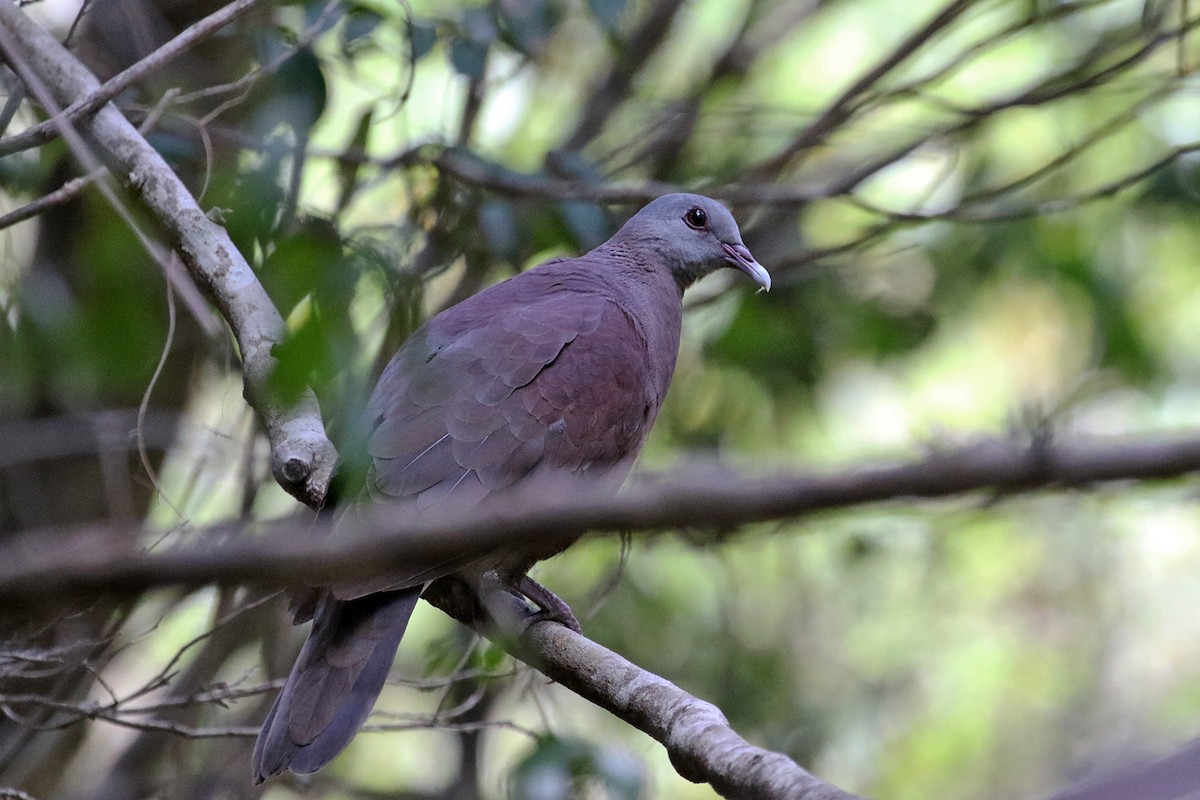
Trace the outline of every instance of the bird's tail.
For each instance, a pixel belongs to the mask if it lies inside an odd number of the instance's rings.
[[[367,717],[383,687],[398,646],[422,589],[419,585],[410,589],[380,593],[348,601],[340,601],[325,591],[314,616],[312,630],[288,678],[265,721],[254,748],[252,765],[257,784],[288,769],[301,774],[315,772],[336,757],[351,741]]]

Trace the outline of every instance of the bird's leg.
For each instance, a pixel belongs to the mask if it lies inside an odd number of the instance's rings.
[[[523,631],[532,625],[542,621],[553,621],[562,624],[576,632],[582,633],[579,623],[568,605],[550,590],[525,575],[512,584],[492,572],[482,575],[475,587],[481,606],[502,631]],[[534,603],[538,610],[529,612],[526,601]],[[519,612],[513,598],[519,600],[524,613]]]
[[[480,606],[499,632],[507,636],[516,637],[525,631],[530,623],[529,619],[530,613],[524,601],[516,597],[516,592],[510,587],[501,582],[493,575],[487,575],[477,584],[476,591]]]
[[[578,633],[582,633],[579,623],[568,604],[547,588],[532,579],[527,575],[523,575],[515,590],[539,607],[539,611],[534,613],[529,620],[530,624],[545,620],[558,622]]]

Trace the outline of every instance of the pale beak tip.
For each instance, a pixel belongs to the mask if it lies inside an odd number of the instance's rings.
[[[758,291],[770,291],[772,284],[772,280],[768,271],[760,264],[756,260],[747,248],[743,245],[723,244],[725,251],[731,263],[744,272],[760,287]]]
[[[759,286],[759,288],[756,293],[761,292],[770,292],[772,285],[772,280],[768,271],[755,261],[753,265],[756,269],[750,273],[751,276]]]

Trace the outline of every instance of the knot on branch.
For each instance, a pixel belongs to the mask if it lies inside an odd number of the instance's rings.
[[[272,443],[272,470],[275,480],[291,495],[312,508],[317,509],[323,507],[338,456],[330,442],[322,436],[317,438],[300,435],[291,435]]]
[[[282,470],[284,480],[291,484],[298,484],[305,480],[312,471],[312,463],[298,457],[292,457],[283,464]]]

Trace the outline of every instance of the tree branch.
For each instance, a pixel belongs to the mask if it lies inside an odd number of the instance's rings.
[[[27,204],[0,216],[0,230],[7,228],[37,216],[48,209],[65,203],[77,196],[102,175],[99,171],[70,179],[57,189]]]
[[[688,469],[685,476],[666,481],[642,480],[615,498],[596,498],[581,487],[560,486],[519,507],[492,507],[430,520],[383,504],[343,518],[338,524],[338,536],[329,541],[331,521],[288,518],[265,524],[262,536],[247,537],[240,522],[205,530],[201,544],[152,554],[131,548],[132,538],[102,526],[62,531],[35,532],[0,549],[0,598],[34,600],[74,592],[136,593],[148,588],[174,584],[243,583],[274,587],[328,583],[385,574],[397,563],[411,565],[500,548],[530,537],[569,544],[582,532],[662,532],[688,527],[724,533],[741,525],[890,500],[940,498],[980,491],[1010,493],[1052,488],[1085,487],[1099,482],[1172,478],[1200,470],[1200,435],[1170,439],[1113,443],[1036,441],[1031,444],[987,440],[901,464],[874,466],[823,476],[797,474],[740,480],[718,470]]]
[[[407,521],[388,510],[386,517],[350,519],[334,547],[322,536],[297,536],[305,523],[287,519],[273,524],[265,537],[250,540],[237,525],[210,530],[208,540],[227,533],[226,542],[150,555],[114,547],[131,537],[116,537],[103,529],[82,532],[71,541],[40,534],[0,550],[0,598],[62,598],[63,591],[104,590],[125,594],[165,583],[249,582],[285,585],[307,580],[318,582],[388,570],[389,564],[417,562],[475,548],[493,548],[523,536],[571,537],[582,528],[663,530],[684,525],[718,527],[902,497],[939,497],[979,490],[1013,492],[1047,487],[1082,486],[1100,481],[1163,478],[1200,470],[1200,436],[1169,440],[1101,444],[1077,442],[1069,444],[984,442],[900,465],[880,466],[822,477],[796,476],[740,482],[709,474],[667,484],[645,482],[614,500],[598,502],[578,494],[541,508],[475,514],[434,522]],[[515,636],[496,637],[509,651],[557,681],[662,742],[683,777],[709,783],[726,797],[849,800],[852,796],[813,777],[785,756],[751,746],[731,730],[719,710],[561,626],[538,624]],[[466,587],[450,580],[433,585],[426,598],[460,620],[482,625],[477,601]],[[311,524],[311,534],[326,534],[327,524]],[[524,610],[515,605],[510,616],[519,620]],[[186,736],[194,731],[163,728]]]
[[[228,5],[195,23],[139,61],[81,96],[76,95],[57,118],[48,119],[17,134],[0,140],[0,157],[42,145],[54,139],[58,134],[59,127],[64,121],[77,122],[106,104],[123,91],[173,60],[249,11],[262,0],[235,0]]]
[[[682,0],[660,0],[650,6],[645,18],[631,35],[621,51],[616,54],[607,75],[600,81],[580,115],[573,132],[564,139],[563,149],[569,151],[581,150],[598,135],[609,115],[620,103],[629,98],[634,79],[663,42],[682,3]]]
[[[82,123],[82,131],[105,158],[111,171],[125,181],[140,197],[168,233],[193,278],[205,289],[233,330],[243,359],[245,396],[258,413],[270,438],[273,474],[282,487],[314,508],[322,504],[337,454],[325,434],[317,402],[310,390],[293,405],[286,408],[272,395],[268,382],[277,364],[270,350],[284,338],[284,322],[260,283],[223,228],[209,220],[168,165],[114,106],[106,105]],[[46,85],[60,104],[98,91],[98,80],[51,36],[8,0],[0,0],[0,29],[16,51],[5,56],[18,72],[29,71]]]
[[[972,0],[954,0],[943,8],[927,23],[900,42],[891,52],[844,91],[827,109],[780,152],[752,171],[755,180],[763,180],[779,172],[798,154],[822,143],[830,134],[851,117],[857,108],[856,103],[865,93],[944,29],[973,4]]]
[[[518,599],[507,595],[500,599],[508,604],[499,616],[516,624],[500,633],[480,615],[474,594],[458,581],[446,580],[435,582],[423,597],[446,613],[491,638],[515,656],[577,694],[652,737],[665,747],[676,771],[688,781],[711,784],[722,797],[749,800],[859,800],[856,796],[821,781],[784,755],[752,745],[734,731],[718,707],[694,697],[667,680],[641,668],[617,654],[558,623],[526,625],[527,611]]]

